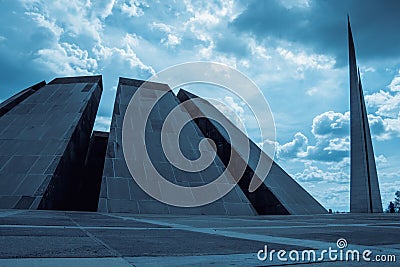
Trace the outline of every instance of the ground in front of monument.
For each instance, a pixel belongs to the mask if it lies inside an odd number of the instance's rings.
[[[1,210],[0,215],[0,266],[171,266],[279,266],[296,264],[310,266],[396,266],[400,260],[400,214],[336,214],[295,216],[216,216],[105,214],[99,213],[28,210]]]

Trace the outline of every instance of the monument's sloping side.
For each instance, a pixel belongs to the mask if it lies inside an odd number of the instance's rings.
[[[13,96],[1,103],[0,104],[0,117],[2,116],[31,95],[41,88],[46,85],[46,81],[42,81],[34,85],[19,92]]]
[[[350,212],[357,213],[369,213],[382,212],[382,205],[378,179],[372,143],[368,119],[365,104],[360,76],[357,67],[355,51],[350,22],[348,19],[349,64],[350,80],[350,135],[350,155],[351,159],[350,166]]]
[[[0,208],[45,209],[76,210],[79,205],[77,187],[79,174],[83,167],[88,146],[102,91],[102,83],[101,76],[93,76],[91,77],[81,77],[59,78],[52,81],[18,103],[0,118]]]
[[[98,208],[98,212],[121,212],[147,214],[198,214],[241,215],[254,215],[255,211],[245,196],[237,186],[225,196],[212,203],[197,207],[179,207],[166,204],[155,199],[145,193],[132,177],[125,160],[122,145],[122,130],[125,113],[132,96],[139,97],[138,105],[133,107],[135,111],[134,116],[144,116],[144,111],[156,102],[147,121],[144,136],[146,149],[152,164],[159,174],[172,183],[183,186],[197,187],[209,183],[218,177],[224,171],[224,166],[219,158],[215,157],[210,166],[201,172],[190,172],[179,169],[169,162],[164,153],[161,143],[161,130],[164,122],[170,112],[180,104],[178,99],[166,84],[146,83],[145,87],[137,91],[144,81],[120,78],[115,101],[102,181]],[[195,160],[200,156],[198,147],[199,143],[204,137],[201,132],[185,110],[178,107],[176,116],[181,116],[190,120],[183,128],[179,134],[178,127],[166,129],[169,137],[179,137],[181,151],[188,159]],[[157,189],[162,198],[165,194],[165,188],[160,187],[155,177],[150,176],[146,171],[149,167],[139,158],[145,155],[132,155],[138,159],[134,167],[143,170],[141,180],[147,182]],[[132,125],[132,131],[142,131],[138,125]],[[155,101],[156,97],[163,95],[161,99]],[[207,149],[213,149],[209,143]],[[133,152],[136,148],[133,143]]]
[[[178,97],[191,115],[205,136],[211,139],[215,142],[217,149],[217,153],[227,167],[230,160],[236,161],[240,164],[233,164],[231,172],[233,176],[236,180],[240,179],[239,184],[240,187],[258,213],[259,214],[320,214],[327,213],[326,209],[320,204],[294,180],[280,167],[274,161],[267,176],[255,192],[249,192],[249,187],[253,174],[257,180],[259,175],[255,172],[260,156],[266,157],[271,160],[260,148],[246,136],[221,113],[213,106],[209,102],[181,89],[178,94]],[[226,131],[219,122],[226,127],[230,127],[229,131],[242,141],[237,144],[232,144]],[[247,166],[243,174],[236,174],[235,165],[247,164]],[[247,143],[250,147],[249,160],[243,158],[244,145]],[[212,114],[213,120],[208,119],[211,116],[206,114]],[[196,103],[190,100],[196,98]],[[240,178],[235,176],[241,175]]]

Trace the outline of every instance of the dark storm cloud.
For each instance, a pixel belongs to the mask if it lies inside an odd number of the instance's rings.
[[[287,8],[277,0],[267,1],[253,1],[248,4],[247,9],[232,22],[232,26],[242,32],[251,32],[258,38],[263,39],[267,37],[290,41],[304,46],[318,53],[330,54],[336,57],[338,66],[341,66],[347,62],[347,27],[346,14],[350,16],[358,58],[368,60],[400,57],[400,36],[399,32],[400,22],[400,1],[396,0],[378,1],[364,0],[310,1],[310,7],[297,7]]]

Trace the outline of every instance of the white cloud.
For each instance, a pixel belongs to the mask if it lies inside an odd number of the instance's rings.
[[[280,0],[280,4],[284,6],[284,7],[288,9],[297,8],[309,8],[311,0]]]
[[[33,21],[35,21],[38,25],[39,26],[50,30],[58,39],[64,31],[63,28],[59,27],[56,23],[55,21],[45,17],[45,15],[35,12],[25,12],[25,14],[31,17]]]
[[[254,38],[250,38],[249,47],[252,55],[254,55],[264,60],[268,60],[272,58],[267,52],[266,48],[258,44]]]
[[[57,74],[62,75],[87,75],[95,73],[98,67],[97,61],[93,58],[90,57],[87,51],[82,49],[76,44],[71,44],[64,42],[65,43],[56,44],[54,48],[42,49],[37,52],[39,57],[35,60],[46,66],[52,71]]]
[[[139,17],[144,15],[144,13],[141,7],[141,2],[136,0],[131,0],[127,3],[124,2],[120,7],[121,11],[123,14],[127,14],[130,17]]]
[[[391,94],[382,90],[378,91],[380,92],[373,93],[372,95],[366,95],[365,98],[367,105],[371,107],[378,106],[379,106],[386,103],[386,102],[392,98]]]
[[[323,161],[331,162],[340,161],[347,157],[349,153],[349,146],[350,142],[348,137],[342,138],[323,137],[318,139],[315,145],[311,145],[307,147],[307,151],[303,155],[304,158],[316,160]]]
[[[185,0],[184,2],[186,11],[191,17],[183,23],[180,27],[187,38],[196,40],[201,42],[200,43],[197,48],[199,59],[204,59],[221,60],[222,63],[232,63],[234,60],[227,59],[226,56],[219,54],[215,55],[215,41],[219,38],[223,38],[224,36],[223,32],[226,31],[226,25],[234,19],[243,9],[239,4],[231,0],[227,1],[197,1]]]
[[[317,136],[343,136],[348,135],[349,131],[349,122],[350,114],[351,113],[347,112],[343,114],[338,112],[328,111],[316,116],[313,120],[312,129],[312,133]]]
[[[375,158],[376,164],[379,166],[384,166],[386,165],[388,161],[386,157],[384,155],[380,155],[376,157]]]
[[[97,46],[92,49],[97,58],[102,61],[104,65],[115,64],[120,64],[123,62],[128,63],[128,68],[133,69],[138,68],[153,75],[156,73],[152,67],[145,64],[142,61],[135,52],[135,48],[139,45],[140,39],[134,34],[127,33],[122,39],[119,47],[111,47],[100,44],[96,45]],[[125,65],[119,65],[118,68],[123,68]],[[114,59],[117,62],[113,62]]]
[[[331,208],[335,211],[349,211],[349,190],[350,188],[349,183],[350,179],[349,174],[349,159],[345,157],[342,161],[333,163],[319,163],[311,160],[305,161],[304,160],[303,171],[295,171],[292,177],[300,184],[327,209]]]
[[[326,181],[338,183],[348,183],[349,181],[349,176],[348,172],[341,170],[335,172],[329,171],[324,171],[319,168],[316,166],[310,161],[306,161],[304,164],[304,170],[295,174],[294,177],[297,181],[305,182]]]
[[[104,10],[100,9],[92,9],[90,1],[85,1],[71,0],[67,1],[55,0],[50,2],[42,0],[36,1],[23,1],[28,12],[32,12],[40,15],[36,18],[38,23],[47,23],[45,22],[41,22],[40,16],[42,15],[51,23],[53,22],[62,27],[64,33],[70,36],[74,37],[79,35],[83,36],[87,36],[95,40],[100,40],[100,33],[102,29],[101,17],[105,15]]]
[[[400,75],[397,76],[395,77],[394,78],[391,82],[388,87],[391,91],[395,92],[399,92],[400,90]],[[400,72],[398,73],[400,74]]]
[[[317,87],[313,87],[309,89],[306,91],[306,93],[307,95],[312,96],[319,92],[319,89]]]
[[[97,13],[98,13],[102,20],[103,19],[104,19],[111,15],[114,7],[116,3],[116,0],[106,0],[108,1],[102,0],[104,1],[96,1],[92,2],[92,7],[93,5]]]
[[[374,93],[371,95],[364,96],[369,107],[377,108],[376,114],[381,116],[394,118],[398,116],[400,112],[400,93],[392,94],[392,93],[381,90],[378,92]]]
[[[212,14],[218,17],[226,17],[230,19],[228,20],[232,20],[238,15],[238,11],[236,8],[235,2],[231,0],[225,1],[208,1],[206,2],[202,1],[198,1],[186,0],[184,1],[186,9],[189,13],[193,14],[197,17],[201,17],[200,14]]]
[[[303,51],[302,51],[298,53],[297,54],[287,49],[280,47],[279,46],[276,50],[284,59],[293,63],[297,65],[301,68],[322,69],[331,69],[334,65],[336,62],[334,58],[325,55],[311,54],[312,55],[307,54]]]
[[[293,140],[281,146],[277,146],[277,158],[294,157],[302,157],[304,154],[307,148],[308,143],[308,139],[305,135],[300,132],[296,133]]]
[[[150,29],[154,30],[158,30],[162,32],[167,34],[166,38],[162,38],[160,42],[166,46],[169,47],[173,47],[181,43],[181,38],[177,36],[175,27],[162,23],[154,22],[149,25]]]
[[[304,163],[304,171],[296,172],[293,176],[300,184],[306,188],[308,192],[314,196],[323,205],[327,208],[331,208],[335,210],[344,211],[349,211],[349,204],[350,187],[349,183],[350,179],[349,174],[349,158],[336,164],[329,164],[328,170],[323,170],[323,166],[319,166],[314,162],[308,161]],[[400,177],[400,171],[390,172],[383,172],[378,169],[380,184],[380,188],[383,206],[384,210],[390,202],[394,200],[395,194],[396,191],[400,190],[400,182],[398,178]],[[387,164],[386,159],[383,155],[379,155],[376,159],[379,168],[383,164]]]
[[[230,96],[225,96],[224,98],[220,99],[213,99],[207,98],[208,101],[213,105],[230,120],[233,124],[244,132],[246,132],[244,124],[245,124],[245,112],[243,106],[246,104],[243,102],[237,102]]]
[[[332,207],[341,210],[349,210],[349,188],[348,184],[350,163],[349,152],[349,123],[350,115],[348,111],[344,113],[329,111],[320,114],[313,119],[312,132],[315,145],[310,145],[307,137],[303,134],[297,133],[292,141],[282,145],[278,144],[278,151],[286,151],[287,153],[278,153],[278,160],[287,166],[287,171],[294,173],[293,177],[300,183],[327,208]],[[373,111],[368,116],[372,137],[379,141],[391,142],[397,146],[396,138],[400,137],[400,97],[398,91],[399,80],[396,75],[388,86],[389,91],[384,90],[365,96],[369,109]],[[395,191],[400,189],[400,185],[397,181],[400,173],[393,170],[393,160],[381,154],[375,157],[380,181],[380,186],[384,208],[388,201],[393,200]],[[319,87],[311,87],[306,94],[313,95],[318,93]],[[300,162],[304,162],[304,169],[300,171],[298,166]],[[377,71],[371,69],[366,71]],[[290,166],[295,164],[297,167]],[[302,134],[303,138],[299,139]]]
[[[381,90],[377,92],[370,95],[366,95],[365,98],[368,106],[373,108],[377,108],[376,114],[381,116],[393,118],[397,118],[400,114],[400,75],[396,75],[392,80],[388,87],[390,91]]]
[[[391,83],[387,86],[391,91],[387,91],[381,90],[377,92],[370,95],[366,95],[365,97],[367,105],[371,108],[376,109],[375,114],[377,115],[369,115],[368,117],[372,123],[376,126],[378,126],[378,130],[381,130],[382,134],[379,138],[382,140],[386,140],[395,137],[400,137],[400,76],[398,75],[392,79]],[[371,126],[372,129],[374,125]]]
[[[169,47],[173,47],[181,43],[181,38],[178,37],[172,34],[168,34],[167,38],[165,40],[165,38],[161,40],[161,43],[164,44]]]
[[[336,162],[325,162],[326,165],[327,163],[327,170],[332,171],[340,171],[349,170],[350,166],[350,157],[346,157],[341,160],[342,161]]]
[[[119,68],[137,69],[154,74],[153,68],[146,65],[140,60],[135,51],[138,45],[138,37],[134,34],[125,34],[121,39],[111,38],[104,38],[104,20],[111,15],[114,8],[118,5],[118,1],[113,0],[96,2],[71,0],[67,2],[62,2],[57,0],[50,2],[40,1],[22,1],[27,10],[26,14],[40,27],[48,28],[56,37],[54,43],[48,47],[43,47],[36,52],[37,57],[36,61],[41,63],[56,74],[65,75],[83,75],[94,74],[99,70],[103,70],[112,61],[111,58],[115,59],[119,62],[127,63],[127,65],[122,64]],[[131,0],[128,4],[124,3],[120,6],[127,12],[133,12],[134,8],[137,7],[136,12],[140,13],[139,2]],[[177,42],[172,39],[171,43]],[[64,41],[67,38],[68,42]]]
[[[376,72],[376,69],[374,67],[368,66],[370,67],[361,67],[360,70],[362,76],[365,71],[365,73],[368,72],[372,72],[372,73]]]
[[[333,182],[329,181],[325,181],[317,182],[312,181],[310,182],[304,182],[303,185],[307,187],[308,191],[317,199],[319,200],[321,204],[328,209],[331,208],[333,211],[348,212],[350,204],[349,197],[350,191],[349,185],[344,182],[340,183]]]
[[[349,151],[350,142],[349,138],[334,138],[329,140],[329,145],[324,148],[324,150],[331,151]]]
[[[326,162],[339,162],[348,157],[350,144],[349,137],[349,112],[344,113],[344,114],[331,111],[327,111],[317,116],[313,119],[312,130],[313,136],[316,141],[315,145],[309,144],[309,139],[301,132],[296,133],[292,141],[277,146],[277,157],[281,160],[293,159],[306,160],[314,160]]]
[[[243,105],[244,107],[244,103],[242,102],[238,103],[234,101],[233,97],[227,96],[224,98],[224,102],[231,108],[240,116],[243,116],[244,112]]]
[[[153,22],[149,25],[150,29],[154,30],[158,30],[166,33],[171,33],[172,31],[173,26],[165,24],[166,23],[155,22]]]
[[[132,49],[138,46],[139,44],[139,38],[136,34],[132,34],[126,33],[125,37],[123,38],[122,43],[127,49]]]
[[[0,43],[7,40],[7,38],[3,36],[0,35]]]
[[[109,132],[111,123],[111,117],[101,116],[97,116],[95,122],[94,126],[94,130],[100,131]]]
[[[350,112],[341,113],[329,111],[316,116],[313,120],[312,129],[312,134],[316,141],[315,145],[310,145],[307,138],[304,134],[299,132],[295,134],[293,140],[282,145],[278,145],[277,154],[278,158],[282,160],[293,158],[296,159],[308,159],[326,161],[333,161],[338,162],[349,156],[350,144]],[[400,134],[400,126],[399,119],[382,119],[381,117],[370,114],[368,116],[372,137],[380,141],[389,139]]]
[[[316,144],[307,146],[306,151],[302,154],[303,158],[326,161],[334,161],[338,162],[348,157],[349,145],[349,112],[344,113],[344,114],[331,111],[327,111],[317,116],[313,119],[312,132],[316,140]]]
[[[369,114],[368,117],[369,124],[371,132],[373,135],[373,137],[380,141],[390,139],[392,134],[394,134],[393,130],[388,127],[388,123],[382,117],[373,115],[374,114]]]

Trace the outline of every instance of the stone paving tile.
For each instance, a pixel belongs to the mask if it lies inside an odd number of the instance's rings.
[[[265,243],[256,241],[198,233],[173,229],[157,230],[153,229],[144,231],[126,230],[109,230],[111,229],[99,230],[87,230],[97,238],[104,242],[124,256],[160,256],[183,255],[205,255],[218,253],[223,254],[252,253],[256,252],[264,247]],[[273,249],[294,248],[305,248],[300,246],[289,246],[272,243],[268,245]]]
[[[2,227],[0,230],[0,236],[3,237],[9,236],[10,237],[36,237],[34,236],[41,237],[87,237],[87,234],[78,228],[70,229],[62,227],[53,229],[55,228],[44,227],[40,228],[20,227],[16,228],[12,227]]]
[[[369,245],[374,254],[393,254],[400,260],[400,237],[397,230],[400,216],[394,216],[386,214],[367,216],[354,214],[325,216],[264,216],[260,218],[256,216],[190,216],[115,214],[108,214],[81,212],[43,211],[0,210],[0,266],[24,266],[28,265],[51,266],[65,266],[79,261],[84,266],[105,266],[112,263],[116,266],[185,266],[191,265],[212,266],[272,266],[290,264],[277,261],[269,262],[258,262],[255,254],[267,244],[269,251],[283,249],[287,251],[294,249],[301,251],[318,242],[320,248],[330,244],[334,245],[339,237],[346,238],[350,248]],[[344,263],[317,262],[319,263],[308,263],[307,266],[338,266]],[[363,262],[346,262],[345,266],[363,266]],[[378,266],[378,262],[368,263],[368,266]],[[393,262],[382,266],[396,266]],[[25,260],[11,260],[16,258],[24,258]]]
[[[117,256],[111,250],[96,242],[91,237],[79,237],[69,236],[67,234],[64,236],[0,236],[0,242],[2,245],[0,256],[0,258],[22,258],[31,257],[35,258],[40,257],[98,257]]]
[[[55,217],[50,219],[45,217],[31,217],[28,215],[18,215],[14,217],[10,217],[0,218],[0,225],[12,224],[23,225],[54,225],[69,226],[73,226],[75,225],[71,220],[66,217]]]

